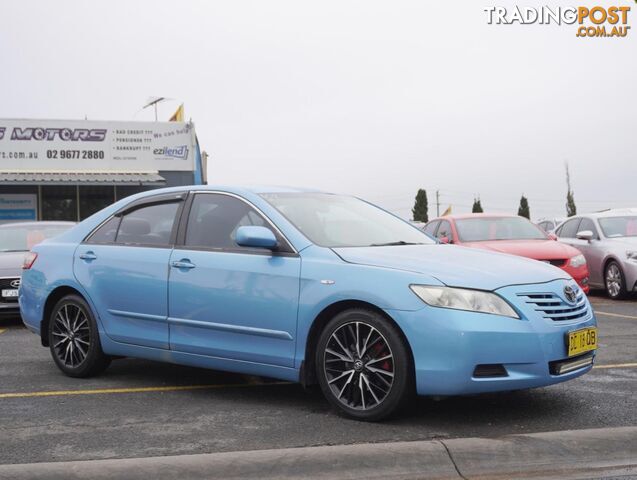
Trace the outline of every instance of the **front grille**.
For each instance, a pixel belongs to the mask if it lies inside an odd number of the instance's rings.
[[[568,303],[554,293],[529,293],[517,294],[522,300],[545,318],[555,321],[564,321],[580,319],[588,315],[589,309],[582,289],[577,289],[577,296],[575,304]]]
[[[19,276],[14,278],[0,278],[0,291],[10,289],[14,289],[16,288],[10,284],[14,281],[19,280]],[[15,303],[18,301],[18,297],[2,297],[0,294],[0,303]]]
[[[549,260],[540,260],[543,262],[548,263],[554,266],[562,268],[566,266],[567,260],[565,259],[551,259]]]

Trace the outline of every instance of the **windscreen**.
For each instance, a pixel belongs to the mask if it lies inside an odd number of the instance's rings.
[[[0,252],[23,251],[28,251],[35,245],[46,239],[60,234],[69,229],[73,225],[23,225],[18,224],[14,225],[8,225],[0,227]]]
[[[478,218],[456,219],[456,226],[459,238],[463,242],[489,241],[498,240],[543,240],[547,238],[544,232],[539,228],[523,217],[478,217]]]
[[[601,218],[598,220],[604,234],[607,238],[628,237],[633,237],[637,236],[637,216],[620,216],[616,217],[611,217]]]
[[[377,207],[354,197],[320,193],[269,193],[261,195],[291,222],[300,231],[315,244],[326,247],[352,247],[419,244],[435,244],[429,237],[408,223]]]

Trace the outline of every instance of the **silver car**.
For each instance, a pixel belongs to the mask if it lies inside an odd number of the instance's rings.
[[[637,209],[620,209],[591,214],[574,216],[563,223],[556,230],[559,240],[580,250],[584,255],[587,261],[590,273],[590,278],[589,282],[592,288],[604,288],[610,298],[617,299],[625,297],[628,293],[637,292]]]
[[[51,221],[9,223],[0,225],[0,316],[19,316],[18,291],[25,254],[35,245],[43,240],[57,235],[74,226],[74,222]]]

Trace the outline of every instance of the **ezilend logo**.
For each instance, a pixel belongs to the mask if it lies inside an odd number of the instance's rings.
[[[162,156],[175,158],[182,159],[187,159],[188,155],[188,149],[186,145],[171,147],[167,147],[155,148],[152,153],[157,156]]]

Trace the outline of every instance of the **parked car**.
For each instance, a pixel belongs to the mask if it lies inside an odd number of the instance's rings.
[[[15,316],[19,315],[18,296],[18,291],[24,258],[26,253],[35,245],[45,239],[60,234],[73,226],[74,222],[54,222],[42,221],[36,222],[5,223],[0,225],[0,315],[7,316]]]
[[[566,220],[566,218],[563,217],[559,218],[555,218],[541,219],[535,224],[548,233],[553,233],[558,226]]]
[[[55,239],[35,246],[25,261],[19,299],[24,323],[50,350],[58,369],[72,377],[87,377],[105,370],[113,356],[135,357],[264,376],[309,384],[318,383],[329,402],[340,412],[356,419],[378,420],[396,411],[413,392],[423,395],[454,395],[538,387],[573,379],[591,370],[596,350],[596,319],[585,294],[564,271],[543,263],[475,249],[439,245],[420,230],[386,211],[353,197],[283,188],[231,188],[199,186],[157,190],[132,196],[113,204]]]
[[[428,223],[424,231],[433,236],[443,243],[452,243],[473,248],[478,248],[521,256],[551,264],[562,269],[574,279],[586,294],[589,290],[589,273],[585,258],[580,251],[572,247],[555,241],[556,237],[550,235],[523,217],[508,215],[484,214],[468,214],[441,217]]]
[[[560,241],[579,249],[586,258],[590,272],[590,283],[592,287],[605,289],[609,298],[616,299],[625,297],[628,293],[637,291],[637,209],[621,209],[572,217],[559,227],[556,231]]]

